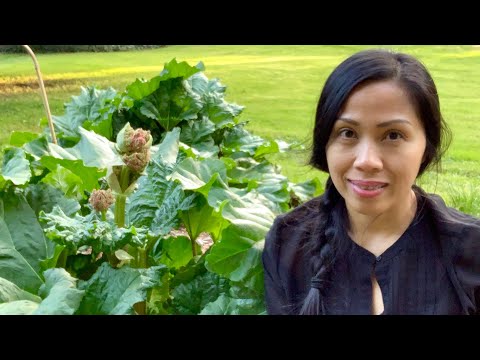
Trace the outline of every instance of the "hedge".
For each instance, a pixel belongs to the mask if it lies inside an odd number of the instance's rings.
[[[29,45],[32,50],[36,53],[44,53],[67,52],[108,52],[119,51],[138,50],[150,48],[157,48],[165,45]],[[18,53],[26,51],[19,45],[2,45],[0,48],[0,52],[9,53]]]

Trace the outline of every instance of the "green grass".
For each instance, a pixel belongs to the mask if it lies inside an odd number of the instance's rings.
[[[38,58],[46,85],[52,114],[63,115],[63,104],[70,101],[70,96],[79,94],[80,86],[95,85],[102,88],[111,86],[120,91],[138,77],[150,78],[158,74],[163,68],[164,63],[174,58],[194,64],[202,60],[206,68],[205,74],[210,78],[218,78],[227,88],[227,101],[247,106],[240,119],[249,121],[248,129],[254,133],[269,139],[281,139],[301,142],[308,148],[312,131],[316,102],[326,77],[340,61],[355,52],[373,46],[262,46],[190,46],[182,45],[140,51],[104,53],[38,54]],[[428,191],[440,193],[451,206],[464,197],[465,204],[470,203],[468,212],[480,215],[475,194],[480,193],[480,143],[477,139],[480,129],[480,48],[469,46],[379,46],[407,52],[416,56],[427,65],[438,87],[443,115],[453,131],[453,141],[444,161],[443,172],[426,174],[419,182]],[[27,54],[0,54],[0,146],[7,144],[10,133],[15,130],[41,131],[37,123],[45,115],[31,59]],[[325,175],[304,165],[308,156],[307,150],[278,155],[271,159],[283,166],[284,174],[294,181],[303,181],[315,176],[325,179]]]

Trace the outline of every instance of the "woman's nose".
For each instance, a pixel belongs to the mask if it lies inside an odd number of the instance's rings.
[[[358,145],[356,152],[356,157],[354,163],[354,167],[364,172],[374,172],[379,171],[383,168],[383,164],[380,152],[375,145],[369,142],[363,142]]]

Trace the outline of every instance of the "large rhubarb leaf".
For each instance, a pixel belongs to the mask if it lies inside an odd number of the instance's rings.
[[[245,315],[262,314],[265,310],[263,302],[259,299],[242,299],[232,298],[227,295],[221,294],[215,301],[210,303],[206,305],[200,313],[200,315]]]
[[[18,285],[20,288],[35,294],[43,282],[42,278],[40,274],[42,260],[52,256],[53,248],[48,246],[41,227],[37,220],[35,213],[26,200],[23,194],[12,191],[4,193],[0,193],[0,276]]]
[[[3,164],[1,169],[0,178],[0,189],[4,186],[7,181],[11,181],[15,185],[23,185],[29,181],[31,177],[30,163],[26,158],[25,153],[22,149],[16,148],[13,148],[5,150],[3,158]]]
[[[77,310],[85,292],[77,289],[77,279],[73,278],[69,273],[62,268],[47,269],[44,274],[45,278],[45,284],[43,284],[39,290],[39,295],[44,298],[37,309],[32,314],[45,315],[71,315]]]
[[[146,291],[155,286],[159,285],[162,274],[169,270],[164,265],[152,267],[145,269],[135,269],[125,266],[119,269],[114,269],[106,263],[103,263],[92,277],[88,281],[79,283],[79,289],[86,291],[84,297],[76,314],[118,315],[136,314],[132,305],[146,300]]]

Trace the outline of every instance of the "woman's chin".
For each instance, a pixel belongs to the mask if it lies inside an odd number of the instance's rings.
[[[351,211],[357,212],[356,213],[368,216],[377,216],[387,211],[389,209],[384,205],[379,203],[378,201],[374,202],[362,201],[356,201],[346,202],[349,213]]]

